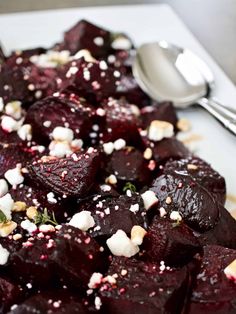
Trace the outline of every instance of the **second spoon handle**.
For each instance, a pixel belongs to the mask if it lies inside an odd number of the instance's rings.
[[[209,112],[219,121],[230,131],[235,135],[236,135],[236,112],[222,105],[215,99],[211,98],[207,99],[208,98],[203,98],[198,101],[199,106],[200,105]]]

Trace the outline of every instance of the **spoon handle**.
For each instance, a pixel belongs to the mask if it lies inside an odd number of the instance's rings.
[[[236,135],[236,111],[230,109],[219,103],[215,98],[211,98],[207,99],[208,98],[203,98],[198,101],[199,106],[200,105],[209,112],[219,121],[225,126],[225,128],[235,135]]]

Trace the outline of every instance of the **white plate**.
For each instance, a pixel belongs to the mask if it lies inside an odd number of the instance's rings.
[[[84,18],[115,31],[123,31],[128,33],[134,40],[137,45],[146,42],[164,39],[178,45],[187,47],[202,57],[211,68],[216,78],[216,86],[215,95],[227,105],[236,106],[236,89],[234,85],[199,43],[169,6],[165,5],[139,5],[135,6],[119,6],[92,8],[73,9],[4,15],[0,15],[0,39],[4,46],[8,51],[19,48],[27,48],[37,46],[49,46],[53,43],[60,40],[63,32],[69,28],[80,19]],[[204,139],[198,142],[198,154],[207,161],[226,178],[228,194],[236,195],[236,138],[221,127],[215,120],[202,110],[194,108],[187,112],[181,112],[180,115],[186,117],[191,120],[193,127],[193,132],[202,136]],[[228,203],[227,207],[232,209],[236,208],[236,204]]]

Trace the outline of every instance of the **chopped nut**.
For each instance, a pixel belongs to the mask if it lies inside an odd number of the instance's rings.
[[[12,211],[15,212],[21,212],[26,210],[26,203],[24,202],[18,201],[14,203]]]
[[[172,200],[171,197],[167,196],[169,197],[167,197],[165,202],[167,203],[165,204],[169,204],[167,205],[171,204]]]
[[[27,207],[26,214],[29,219],[34,219],[34,218],[37,214],[37,208],[33,206],[32,206],[28,208]]]
[[[22,238],[22,235],[19,233],[16,234],[15,233],[12,237],[14,241],[16,241]]]
[[[193,164],[187,164],[187,169],[190,170],[197,170],[198,168],[198,166]]]
[[[146,149],[143,154],[143,157],[148,160],[152,158],[152,152],[151,148],[146,148]]]
[[[115,175],[110,175],[110,176],[106,178],[105,182],[108,184],[109,184],[113,185],[117,183],[117,179]]]
[[[182,119],[178,120],[177,125],[177,127],[180,131],[185,132],[189,131],[191,128],[191,124],[189,120],[185,118],[180,118]]]
[[[236,281],[236,259],[230,263],[224,270],[224,272],[227,278],[234,281],[235,283]]]
[[[143,241],[143,239],[146,233],[147,233],[145,229],[138,225],[137,225],[133,226],[133,227],[131,231],[131,241],[136,245],[141,245]]]
[[[172,124],[168,122],[159,120],[155,120],[151,122],[148,132],[148,138],[153,141],[159,141],[163,139],[164,138],[169,138],[173,136],[174,134],[174,128]]]
[[[8,222],[0,224],[0,237],[6,237],[10,234],[11,234],[13,230],[17,227],[17,224],[16,223],[12,221],[8,221]]]

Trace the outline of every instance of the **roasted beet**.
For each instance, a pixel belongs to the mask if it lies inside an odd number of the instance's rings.
[[[57,275],[65,282],[69,285],[78,286],[78,287],[87,286],[89,279],[93,272],[100,272],[105,270],[108,262],[106,256],[102,252],[102,250],[98,243],[87,234],[83,232],[77,228],[70,226],[64,225],[60,230],[55,241],[55,247],[50,257],[56,266],[57,270]]]
[[[60,50],[69,50],[73,55],[77,52],[82,49],[86,49],[92,52],[93,57],[100,57],[105,56],[110,48],[111,36],[110,32],[91,23],[85,20],[81,20],[69,30],[65,33],[64,37],[64,41],[58,46]]]
[[[21,145],[15,144],[11,143],[13,144],[0,144],[0,176],[4,176],[4,175],[7,170],[15,168],[17,164],[21,164],[23,168],[29,160],[30,161],[34,156],[34,153],[29,151]]]
[[[10,65],[6,62],[3,64],[0,70],[0,93],[6,103],[7,102],[13,100],[17,100],[21,101],[25,104],[30,104],[40,98],[50,95],[57,90],[58,86],[56,79],[57,75],[57,71],[53,68],[40,68],[30,62],[24,62],[20,64],[15,63],[14,67],[9,60]]]
[[[36,184],[50,191],[52,191],[61,195],[83,197],[87,194],[94,184],[94,180],[97,172],[99,168],[99,162],[100,160],[99,153],[97,150],[90,148],[86,152],[79,154],[72,154],[71,156],[64,158],[60,158],[50,159],[47,161],[41,159],[35,162],[28,166],[29,176],[31,181]]]
[[[138,150],[132,147],[127,147],[118,151],[114,151],[109,162],[107,164],[106,170],[108,174],[115,174],[116,178],[121,182],[119,183],[123,185],[127,182],[131,182],[139,186],[139,187],[150,182],[151,178],[151,172],[148,166],[148,162],[143,158],[143,154]]]
[[[121,138],[127,141],[127,144],[137,144],[140,140],[140,136],[138,131],[139,121],[138,117],[135,114],[132,108],[132,106],[123,99],[122,100],[118,100],[111,98],[106,102],[105,101],[104,107],[106,114],[106,119],[104,127],[103,136],[100,138],[105,142],[113,141],[120,138]]]
[[[1,313],[5,313],[9,310],[12,305],[19,301],[22,294],[20,286],[17,285],[5,278],[1,277],[0,280],[0,309]]]
[[[193,289],[191,298],[189,302],[188,311],[185,313],[194,314],[202,313],[229,314],[236,313],[236,284],[225,276],[224,270],[236,257],[236,251],[230,249],[217,246],[206,246],[204,249],[204,254],[200,271],[196,279]]]
[[[144,129],[148,128],[150,124],[153,120],[157,120],[166,121],[170,123],[176,127],[177,121],[177,116],[174,108],[172,103],[170,102],[164,102],[160,103],[156,103],[151,106],[143,107],[141,111],[141,114],[143,126]]]
[[[49,258],[49,255],[53,249],[54,238],[55,236],[55,231],[48,236],[43,236],[43,237],[35,235],[29,242],[29,240],[23,243],[21,249],[13,253],[10,258],[11,275],[17,280],[24,283],[29,282],[35,285],[48,285],[53,282],[53,276],[54,274],[52,264]]]
[[[197,182],[208,190],[211,194],[211,195],[215,197],[218,202],[224,204],[226,196],[226,186],[224,178],[207,163],[201,159],[197,157],[189,157],[189,158],[172,161],[167,162],[163,170],[165,174],[176,172],[174,173],[181,173],[181,175],[191,177],[193,181]]]
[[[117,197],[103,197],[96,196],[90,201],[85,201],[84,203],[80,204],[79,209],[82,210],[90,211],[96,223],[94,229],[91,229],[91,236],[95,237],[99,236],[105,238],[109,237],[115,233],[118,229],[122,229],[124,231],[128,234],[130,234],[131,230],[134,225],[140,225],[146,228],[147,226],[147,220],[145,211],[140,196],[134,193],[131,197],[124,195]],[[137,212],[133,211],[131,205],[134,205],[138,208]],[[100,228],[96,228],[97,225]]]
[[[9,312],[9,314],[33,314],[31,313],[40,314],[44,313],[65,314],[83,314],[88,313],[88,311],[81,300],[77,297],[70,293],[65,290],[56,290],[50,291],[44,291],[34,295],[26,300],[22,303]]]
[[[201,250],[200,245],[192,230],[186,226],[183,222],[177,223],[170,219],[164,218],[155,217],[147,233],[144,238],[143,246],[144,252],[144,260],[152,261],[157,263],[163,260],[168,265],[182,265],[186,263],[191,260],[194,255]]]
[[[130,313],[140,314],[147,313],[151,314],[158,313],[180,313],[182,309],[188,287],[188,273],[185,267],[179,270],[172,269],[161,271],[158,264],[146,263],[132,259],[119,258],[115,258],[112,263],[107,274],[112,275],[117,274],[116,282],[113,286],[107,283],[101,286],[99,292],[102,302],[102,309],[104,313],[112,313],[117,314],[122,312],[123,314]],[[125,274],[123,275],[122,269]]]
[[[158,142],[154,143],[154,147],[152,149],[153,153],[153,157],[157,163],[162,163],[172,158],[172,159],[176,159],[185,158],[191,155],[191,154],[187,148],[179,141],[175,138],[173,137],[171,138],[165,138]]]
[[[58,96],[53,96],[49,97],[37,102],[32,106],[30,108],[27,113],[26,122],[32,125],[33,133],[34,137],[36,141],[47,142],[49,141],[49,137],[54,128],[58,126],[68,127],[73,130],[75,138],[83,139],[88,135],[89,129],[92,124],[93,111],[91,107],[85,100],[74,94],[68,95],[61,94]]]

